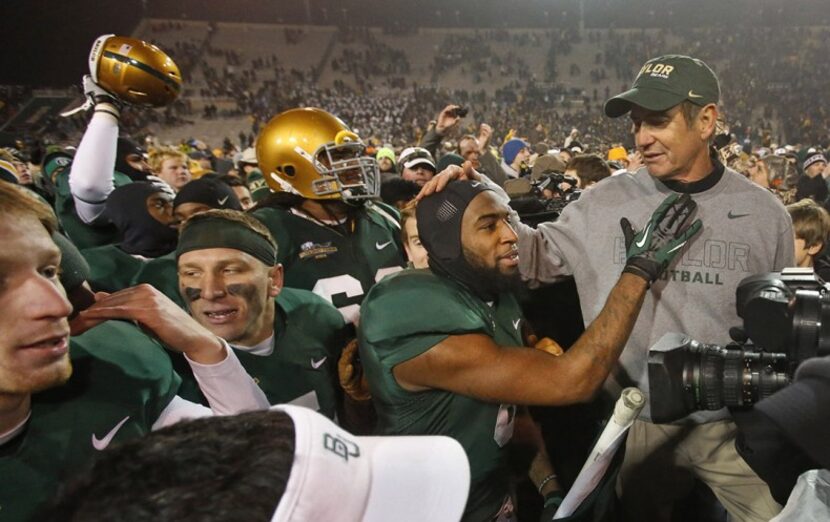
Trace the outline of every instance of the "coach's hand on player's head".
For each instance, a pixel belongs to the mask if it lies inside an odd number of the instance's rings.
[[[163,294],[150,285],[143,284],[110,294],[103,292],[96,294],[96,302],[77,316],[72,322],[72,334],[77,335],[106,320],[117,319],[133,321],[172,350],[186,354],[192,361],[203,364],[215,364],[224,360],[227,355],[224,345],[221,340],[200,324]]]
[[[443,190],[449,182],[456,179],[465,180],[480,181],[481,175],[473,167],[471,161],[465,161],[462,166],[450,165],[445,169],[436,175],[422,187],[420,193],[416,196],[416,200],[420,200],[425,197]]]

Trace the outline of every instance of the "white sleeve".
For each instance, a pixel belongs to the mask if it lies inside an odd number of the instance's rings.
[[[268,400],[264,393],[249,375],[239,361],[233,349],[223,340],[227,356],[221,363],[206,365],[192,361],[185,355],[201,391],[208,401],[214,414],[221,415],[237,414],[248,411],[267,409],[270,405]]]
[[[215,413],[211,409],[196,403],[188,401],[178,396],[174,396],[150,428],[154,431],[170,426],[184,420],[193,419],[201,417],[211,416]]]
[[[94,113],[78,147],[69,175],[69,184],[77,215],[85,223],[90,224],[100,217],[104,210],[106,199],[114,188],[113,175],[116,158],[118,131],[118,119],[103,111]]]

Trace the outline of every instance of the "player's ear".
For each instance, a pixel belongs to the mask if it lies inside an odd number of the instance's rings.
[[[823,250],[824,246],[823,242],[819,241],[814,245],[806,249],[807,254],[811,256],[815,256],[820,252]]]
[[[269,294],[272,298],[278,296],[282,289],[284,282],[284,273],[283,264],[278,263],[268,270],[269,284]]]

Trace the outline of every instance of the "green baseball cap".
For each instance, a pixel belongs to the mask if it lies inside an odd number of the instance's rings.
[[[701,60],[682,55],[665,55],[647,61],[641,69],[631,89],[611,98],[605,103],[604,110],[606,115],[612,118],[619,117],[629,112],[634,105],[653,111],[662,111],[667,110],[687,100],[697,105],[702,106],[719,101],[720,91],[718,79],[714,72]]]
[[[43,174],[54,182],[55,175],[59,173],[59,169],[63,169],[70,165],[74,156],[74,151],[61,147],[52,145],[47,148],[42,160],[42,170]]]
[[[254,202],[258,202],[272,192],[266,182],[260,170],[258,169],[252,169],[248,175],[247,180],[247,184]]]

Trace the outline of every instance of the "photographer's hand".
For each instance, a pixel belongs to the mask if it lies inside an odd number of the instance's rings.
[[[695,210],[697,205],[688,194],[672,194],[663,201],[640,232],[636,232],[628,219],[623,217],[620,221],[625,239],[627,261],[623,271],[643,278],[650,284],[657,280],[662,273],[687,242],[701,230],[702,223],[699,219],[686,228],[685,225]]]

